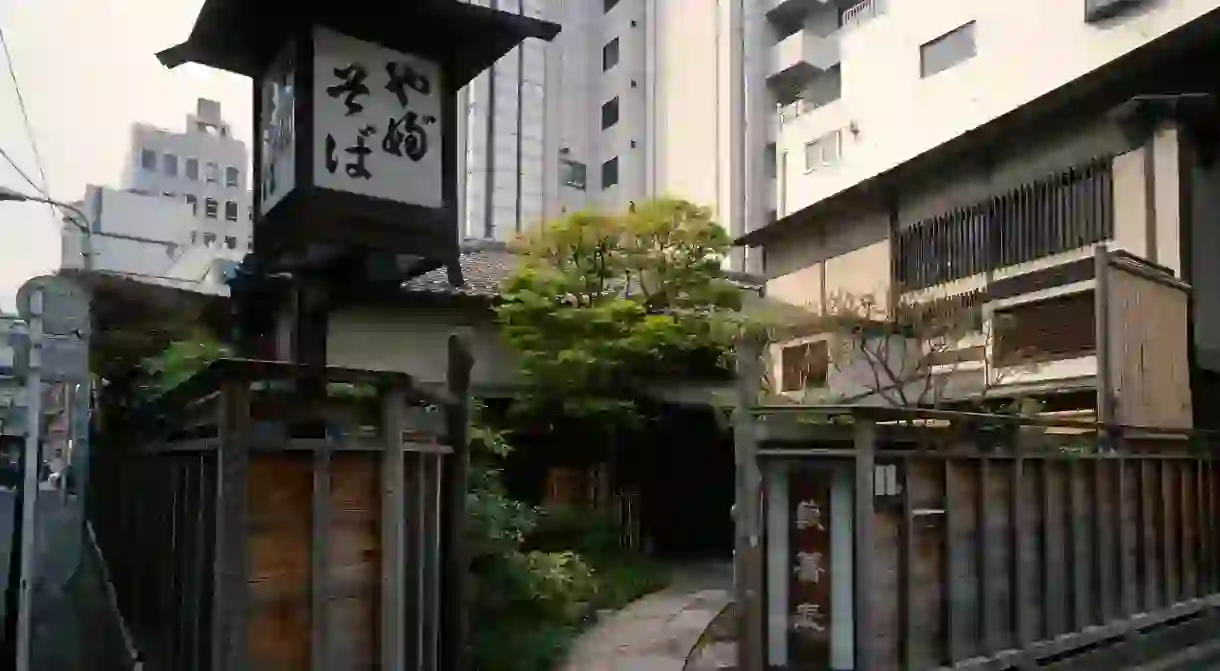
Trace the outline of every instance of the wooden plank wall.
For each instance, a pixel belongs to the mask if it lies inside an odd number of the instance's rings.
[[[878,452],[878,463],[903,463],[906,486],[900,503],[876,507],[870,588],[873,613],[874,670],[933,669],[981,657],[996,657],[1021,648],[1039,649],[1036,659],[1070,648],[1072,636],[1087,629],[1097,632],[1140,613],[1153,614],[1193,603],[1217,590],[1218,562],[1215,529],[1217,470],[1209,459],[1159,454],[1064,456],[979,455],[972,457]]]
[[[330,633],[325,669],[329,671],[362,671],[379,667],[379,643],[380,563],[381,503],[379,493],[380,461],[378,453],[334,453],[331,462],[330,514],[327,571],[327,628]]]
[[[1116,394],[1114,421],[1123,425],[1188,428],[1193,425],[1188,356],[1189,347],[1187,329],[1190,293],[1179,287],[1156,281],[1124,269],[1122,265],[1112,264],[1108,273],[1108,317],[1111,376],[1111,384]]]
[[[308,670],[310,658],[310,613],[312,471],[310,455],[303,453],[270,453],[251,456],[248,485],[248,541],[250,558],[248,634],[250,667],[266,671]]]

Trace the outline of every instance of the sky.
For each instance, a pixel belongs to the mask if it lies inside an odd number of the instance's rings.
[[[186,39],[203,0],[0,0],[0,22],[46,174],[46,187],[53,199],[70,202],[82,197],[87,184],[119,186],[124,159],[129,151],[130,125],[140,120],[179,133],[199,96],[219,101],[236,137],[250,143],[252,104],[249,79],[192,65],[166,70],[155,58],[155,52]],[[27,203],[0,202],[0,311],[14,311],[16,291],[26,279],[59,267],[59,221],[46,206]],[[14,86],[6,67],[0,67],[0,147],[36,182],[42,185]],[[0,186],[30,194],[34,190],[0,157]]]

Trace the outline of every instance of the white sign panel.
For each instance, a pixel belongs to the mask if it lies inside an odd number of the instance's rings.
[[[441,117],[442,85],[439,65],[416,56],[399,53],[325,29],[315,29],[314,96],[314,184],[318,187],[429,207],[442,207],[442,167],[441,144],[443,121]]]
[[[295,185],[295,94],[293,81],[295,45],[289,44],[275,62],[260,85],[262,104],[259,122],[259,140],[262,145],[261,163],[256,169],[261,196],[259,217],[268,212],[286,195],[292,191]]]

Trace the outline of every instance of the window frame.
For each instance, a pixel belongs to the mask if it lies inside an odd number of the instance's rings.
[[[620,174],[619,157],[615,156],[602,163],[601,170],[601,188],[603,191],[618,185],[620,182]],[[608,174],[612,172],[612,181],[608,181]]]
[[[961,64],[970,61],[978,55],[978,49],[976,31],[976,21],[972,20],[920,45],[920,54],[919,62],[921,79],[926,79],[956,67]],[[942,47],[955,37],[963,34],[968,36],[970,47],[969,53],[962,58],[949,62],[931,64],[937,69],[930,69],[929,60],[929,51],[938,47]]]
[[[608,130],[618,124],[621,118],[620,105],[620,100],[618,96],[615,96],[602,104],[601,111],[601,128],[603,131]]]
[[[620,37],[616,36],[603,45],[602,54],[602,72],[608,72],[619,64],[621,53]]]

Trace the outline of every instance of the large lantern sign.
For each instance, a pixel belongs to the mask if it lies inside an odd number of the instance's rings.
[[[446,124],[441,103],[444,93],[441,69],[436,63],[414,55],[399,53],[325,29],[314,30],[314,158],[314,184],[320,187],[408,204],[436,208],[443,207],[441,141]]]
[[[194,62],[249,76],[254,81],[254,163],[256,176],[254,253],[268,270],[287,259],[337,258],[324,250],[401,253],[438,264],[456,265],[459,242],[456,91],[527,38],[554,39],[558,25],[454,0],[405,1],[386,4],[372,0],[347,0],[341,3],[288,4],[285,0],[206,0],[188,41],[158,54],[167,66]]]
[[[263,77],[259,85],[260,107],[261,113],[258,120],[258,137],[260,160],[256,172],[258,176],[258,215],[260,219],[294,189],[295,165],[295,107],[294,102],[295,44],[284,48]]]

